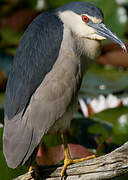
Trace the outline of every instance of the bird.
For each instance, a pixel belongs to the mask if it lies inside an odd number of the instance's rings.
[[[66,169],[69,164],[88,159],[84,158],[81,160],[72,160],[70,155],[65,137],[65,132],[70,126],[73,114],[76,109],[79,90],[81,86],[82,80],[88,69],[95,61],[100,54],[101,48],[101,40],[109,39],[117,43],[126,51],[126,46],[104,23],[104,16],[102,10],[88,2],[77,1],[75,2],[71,2],[51,11],[41,13],[28,25],[19,44],[9,76],[6,89],[4,107],[4,118],[3,149],[4,154],[7,163],[10,168],[15,168],[22,165],[33,164],[37,152],[40,145],[43,141],[43,137],[48,134],[59,132],[61,135],[64,146],[65,157],[64,166],[61,172],[61,176],[64,176]]]

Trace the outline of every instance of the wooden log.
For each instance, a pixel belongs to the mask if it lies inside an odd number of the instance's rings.
[[[92,159],[82,162],[68,166],[66,173],[66,180],[99,180],[108,179],[122,175],[126,173],[128,173],[128,142],[125,143],[125,144],[108,154]],[[60,167],[55,166],[43,167],[40,166],[39,169],[40,180],[61,180],[60,173],[62,169],[62,166]],[[16,178],[15,180],[33,180],[33,172],[29,172]]]

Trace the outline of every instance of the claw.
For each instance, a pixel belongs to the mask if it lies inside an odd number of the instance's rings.
[[[64,164],[63,168],[61,172],[61,177],[63,177],[64,176],[68,165],[77,163],[87,160],[97,157],[94,155],[92,155],[84,158],[72,160],[68,149],[68,146],[64,138],[64,136],[62,132],[61,136],[64,146],[65,157]]]

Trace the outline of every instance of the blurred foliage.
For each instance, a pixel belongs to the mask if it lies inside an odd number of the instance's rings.
[[[68,142],[71,143],[83,145],[85,147],[94,150],[98,154],[103,154],[107,153],[111,151],[125,142],[128,138],[128,106],[121,106],[110,109],[105,110],[101,112],[95,114],[89,118],[85,118],[81,112],[79,107],[77,113],[74,117],[72,123],[70,132],[68,132]],[[1,0],[0,5],[0,68],[0,72],[5,72],[6,76],[8,76],[12,62],[13,57],[15,54],[18,45],[23,33],[33,18],[40,12],[37,8],[38,0],[5,0]],[[101,94],[107,95],[114,92],[117,96],[123,97],[128,95],[128,69],[118,68],[110,66],[103,66],[96,64],[89,70],[84,79],[81,90],[80,97],[91,98],[95,97]],[[124,5],[118,5],[115,0],[87,0],[93,3],[102,9],[104,13],[105,19],[105,24],[114,32],[121,38],[126,38],[125,35],[128,30],[128,21],[121,21],[121,16],[123,16],[119,14],[121,8],[128,7],[128,3]],[[3,129],[2,127],[4,114],[3,109],[4,95],[3,90],[0,94],[0,150],[0,180],[10,180],[15,177],[27,171],[27,168],[23,167],[13,170],[8,168],[2,152],[2,139]],[[55,135],[49,135],[44,137],[44,142],[47,148],[60,145],[62,142],[59,133]],[[41,11],[53,9],[65,4],[66,3],[71,2],[71,0],[46,0],[46,5]],[[0,73],[0,82],[4,82],[2,78],[5,78],[5,76],[2,77]],[[123,176],[121,180],[127,179],[127,176]],[[126,14],[128,14],[128,8],[126,8]],[[0,89],[2,87],[0,83]],[[116,178],[117,180],[120,178]]]
[[[102,123],[103,121],[109,123],[109,124],[111,128],[111,132],[109,132],[109,134],[112,138],[113,143],[116,143],[121,145],[121,144],[125,143],[128,139],[128,107],[121,106],[119,107],[108,109],[106,110],[96,114],[91,117],[96,120],[97,120],[97,121]],[[101,131],[102,132],[106,131],[105,127],[104,130],[104,131],[99,128],[99,126],[97,123],[97,129],[100,129],[99,132]],[[121,120],[123,116],[123,120],[121,122]]]
[[[1,28],[0,35],[2,37],[0,37],[2,40],[0,41],[0,45],[4,52],[5,53],[14,55],[16,52],[16,48],[21,38],[22,34],[21,32],[17,32],[10,28],[6,27],[2,29]],[[7,49],[6,47],[5,49],[6,45],[8,45]]]
[[[0,108],[3,107],[4,99],[4,93],[0,93]]]
[[[8,77],[9,71],[10,71],[13,60],[13,57],[8,55],[4,53],[5,54],[1,53],[0,56],[0,69],[6,73]]]
[[[3,2],[3,6],[0,8],[4,7],[5,13],[3,19],[0,20],[0,37],[1,41],[0,42],[0,46],[1,50],[3,50],[12,55],[14,55],[19,41],[21,38],[23,32],[26,27],[25,22],[26,20],[27,24],[32,20],[30,17],[33,16],[33,12],[29,17],[29,14],[26,16],[24,15],[28,13],[25,11],[24,13],[24,9],[29,10],[34,8],[35,10],[35,15],[38,10],[36,10],[37,4],[37,0],[27,1],[21,1],[17,0],[13,1],[9,1]],[[88,2],[92,2],[103,10],[105,18],[105,24],[114,32],[122,38],[124,38],[124,33],[126,32],[127,26],[127,21],[122,22],[121,20],[121,16],[123,16],[119,14],[119,8],[123,8],[117,4],[115,0],[111,1],[111,0],[104,1],[106,0],[91,0]],[[47,0],[46,2],[47,6],[47,10],[48,9],[56,8],[66,3],[71,2],[71,0],[59,0],[55,1],[51,0]],[[21,14],[17,14],[18,9],[20,12],[21,10]],[[25,17],[24,21],[21,21],[22,17]],[[13,9],[9,11],[9,7]],[[18,22],[20,22],[20,28],[18,23]],[[17,28],[19,32],[16,32]],[[11,49],[10,45],[12,45]],[[24,29],[21,28],[24,27]],[[27,20],[30,19],[29,21]]]
[[[102,66],[98,64],[95,64],[89,69],[83,81],[82,85],[81,90],[84,94],[85,97],[94,97],[100,95],[98,94],[102,94],[106,95],[109,94],[123,91],[128,90],[128,70],[126,69],[124,70],[120,68],[117,71],[117,68],[113,66]]]

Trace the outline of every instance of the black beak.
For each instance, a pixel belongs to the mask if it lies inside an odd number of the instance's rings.
[[[113,33],[103,24],[105,23],[98,23],[100,24],[94,23],[90,23],[89,26],[90,26],[96,30],[96,34],[97,34],[103,37],[110,39],[115,42],[119,44],[123,49],[126,53],[127,51],[125,44]]]

